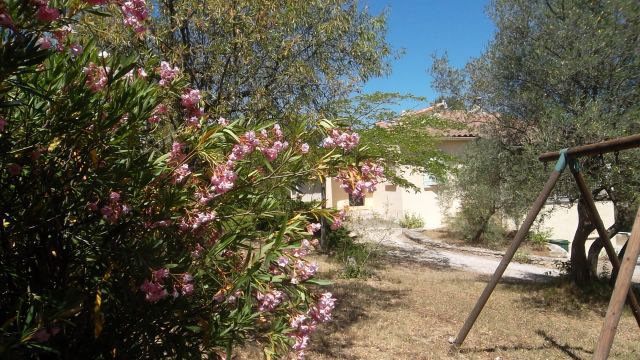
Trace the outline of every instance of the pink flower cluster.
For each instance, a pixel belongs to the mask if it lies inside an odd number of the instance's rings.
[[[228,164],[232,164],[236,161],[241,160],[255,150],[259,151],[266,157],[268,161],[273,161],[281,151],[285,149],[289,146],[288,142],[283,141],[283,133],[279,125],[280,124],[275,124],[271,130],[262,129],[258,135],[253,131],[248,131],[241,137],[240,142],[233,147],[232,152],[229,156],[228,160]]]
[[[329,131],[329,136],[325,138],[322,142],[322,147],[327,148],[332,148],[339,147],[344,150],[348,151],[354,148],[358,145],[360,138],[358,134],[354,132],[345,131],[341,131],[334,128]]]
[[[340,183],[340,187],[349,194],[355,197],[364,197],[367,192],[374,192],[378,183],[383,180],[383,167],[370,161],[366,161],[359,169],[353,166],[349,166],[346,170],[341,170],[336,178]]]
[[[47,33],[40,38],[38,40],[36,43],[40,48],[45,50],[51,48],[55,45],[56,51],[63,52],[65,48],[64,45],[66,38],[67,40],[68,35],[75,32],[70,25],[66,25],[56,30],[49,34]],[[82,47],[78,44],[73,44],[70,49],[73,55],[75,56],[79,55],[82,51]]]
[[[169,277],[170,273],[168,269],[162,268],[152,272],[152,277],[150,282],[147,278],[140,287],[140,290],[145,293],[145,300],[149,302],[154,303],[169,296],[169,293],[165,286],[165,280]],[[187,296],[192,294],[194,290],[193,278],[189,273],[185,273],[175,279],[173,288],[171,295],[175,298],[179,297],[180,295]]]
[[[257,292],[256,298],[259,302],[258,311],[265,312],[272,311],[281,303],[284,298],[284,293],[281,291],[275,289],[271,291],[266,293]]]
[[[140,33],[144,32],[146,29],[144,25],[144,20],[146,20],[148,16],[148,12],[145,0],[131,0],[123,2],[120,8],[124,16],[123,21],[125,25],[131,27],[135,32]]]
[[[342,226],[343,222],[346,217],[346,209],[342,209],[333,217],[333,221],[330,227],[332,230],[336,230]]]
[[[119,192],[112,191],[109,196],[107,203],[100,209],[100,213],[102,214],[104,219],[111,224],[115,224],[121,217],[130,213],[131,209],[127,204],[121,203],[121,196]]]
[[[164,285],[164,281],[169,275],[169,270],[162,268],[164,269],[159,269],[152,272],[152,279],[150,282],[147,278],[140,287],[140,290],[145,293],[145,300],[149,302],[154,303],[168,296],[169,294]]]
[[[283,141],[283,134],[279,125],[275,124],[270,132],[264,129],[258,134],[253,131],[248,131],[240,137],[239,143],[235,144],[225,163],[218,166],[214,169],[211,179],[211,190],[213,194],[202,193],[198,194],[199,201],[205,203],[217,196],[225,193],[232,189],[237,179],[237,175],[234,170],[236,162],[242,160],[247,156],[256,150],[261,151],[269,161],[273,161],[282,150],[288,148],[288,143]]]
[[[173,80],[180,74],[180,70],[177,66],[172,68],[170,64],[163,60],[160,64],[160,78],[159,85],[166,86],[170,85]]]
[[[311,234],[313,234],[321,229],[322,225],[319,223],[309,223],[306,227],[306,231]]]
[[[216,214],[213,210],[208,212],[199,212],[192,216],[186,219],[182,220],[179,226],[182,231],[196,231],[212,221],[216,219]]]
[[[48,22],[54,21],[60,18],[60,12],[58,9],[49,7],[48,1],[44,0],[36,0],[35,3],[37,7],[36,13],[36,17],[39,21]]]
[[[86,78],[85,84],[89,89],[95,93],[101,90],[106,86],[108,81],[107,76],[107,72],[110,70],[109,67],[105,67],[97,65],[92,62],[88,64],[88,66],[83,68]]]
[[[10,29],[14,31],[16,30],[15,28],[15,24],[13,20],[8,11],[6,4],[5,4],[4,1],[0,2],[0,27],[2,27]]]
[[[186,156],[183,151],[184,147],[184,144],[179,142],[173,142],[171,151],[168,160],[168,165],[174,167],[172,174],[172,182],[175,184],[182,183],[191,173],[191,171],[188,164],[184,163]]]
[[[317,303],[309,308],[306,314],[299,314],[290,318],[290,327],[294,330],[289,334],[295,341],[291,348],[296,352],[296,359],[304,359],[304,351],[308,345],[310,336],[317,328],[317,324],[326,322],[331,320],[331,314],[335,307],[335,299],[330,292],[324,292],[321,296]]]
[[[128,73],[124,75],[124,78],[129,81],[133,81],[136,75],[139,79],[144,79],[148,76],[146,72],[143,68],[139,68],[135,70],[131,69]]]
[[[167,114],[168,110],[167,105],[163,104],[158,104],[154,109],[152,113],[152,115],[147,121],[151,124],[155,124],[159,123],[161,119],[161,115]]]
[[[201,100],[201,95],[199,90],[195,89],[186,89],[184,94],[181,97],[181,104],[185,110],[186,114],[186,122],[191,126],[198,128],[200,127],[199,119],[204,113],[204,109],[198,106]]]
[[[218,166],[215,170],[211,178],[211,189],[215,195],[208,195],[207,197],[203,197],[201,201],[207,202],[217,195],[223,194],[227,192],[232,189],[235,183],[237,176],[232,167],[227,164],[223,164]]]
[[[330,292],[324,292],[321,296],[317,303],[309,309],[308,313],[310,317],[316,321],[323,323],[331,320],[332,311],[335,307],[335,299]]]
[[[303,281],[307,280],[315,275],[318,269],[318,265],[314,263],[309,263],[301,259],[295,261],[293,268],[293,272],[291,278],[291,284],[298,284]]]

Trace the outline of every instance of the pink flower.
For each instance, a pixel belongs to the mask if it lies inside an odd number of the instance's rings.
[[[348,151],[354,148],[358,145],[360,139],[358,134],[354,132],[350,133],[346,131],[343,132],[337,129],[330,129],[328,137],[324,139],[321,145],[325,148],[332,148],[339,147],[346,151]]]
[[[143,23],[148,16],[148,9],[147,11],[145,0],[130,0],[125,2],[121,6],[121,10],[124,16],[124,20],[123,21],[125,25],[131,27],[135,32],[140,33],[145,31],[146,29]]]
[[[233,188],[237,176],[233,170],[229,167],[225,165],[220,165],[214,170],[214,174],[211,178],[211,183],[213,192],[217,194],[222,194],[227,192]]]
[[[154,281],[161,283],[163,283],[163,280],[167,278],[169,275],[170,274],[168,269],[164,268],[160,268],[160,269],[152,271],[152,277]]]
[[[197,243],[194,249],[191,253],[191,257],[194,259],[196,259],[200,257],[204,251],[205,250],[204,247],[201,246],[200,243]]]
[[[44,35],[46,36],[43,36],[37,40],[36,44],[40,49],[47,50],[51,48],[53,46],[51,37]]]
[[[140,286],[140,290],[145,293],[145,300],[149,302],[154,303],[170,295],[161,283],[156,282],[152,282],[145,280],[143,284]]]
[[[83,70],[86,76],[86,79],[85,83],[89,88],[92,92],[97,92],[101,90],[106,86],[108,82],[107,73],[109,70],[109,68],[96,65],[95,63],[91,62]]]
[[[306,143],[304,143],[300,145],[300,152],[304,154],[308,153],[309,149],[309,145]]]
[[[173,177],[173,182],[176,183],[182,183],[191,173],[190,169],[188,164],[182,164],[181,166],[174,170]]]
[[[256,298],[259,302],[258,311],[264,312],[273,311],[282,301],[284,297],[284,293],[278,290],[273,290],[266,293],[257,292]]]
[[[187,89],[185,93],[181,96],[181,102],[182,106],[188,109],[194,107],[200,102],[201,98],[200,91],[196,89]]]
[[[220,117],[217,121],[218,124],[224,126],[228,125],[229,124],[228,120],[222,117]]]
[[[277,260],[278,267],[279,266],[283,268],[288,265],[289,261],[288,257],[280,256]]]
[[[38,342],[45,342],[49,340],[51,336],[55,336],[57,334],[61,331],[60,327],[56,326],[55,326],[48,329],[44,328],[40,329],[33,334],[32,339]]]
[[[53,8],[49,8],[49,7],[45,5],[46,6],[41,6],[37,8],[36,14],[36,18],[41,21],[47,21],[49,22],[57,20],[60,16],[60,13],[58,9]]]
[[[70,48],[71,53],[75,56],[77,56],[81,54],[83,50],[83,48],[81,45],[77,44],[72,44]]]
[[[172,147],[172,149],[170,153],[169,160],[168,159],[169,164],[174,165],[174,166],[179,164],[185,160],[186,156],[183,152],[184,144],[179,142],[173,142]]]
[[[162,86],[166,86],[170,84],[180,73],[180,68],[176,67],[171,68],[171,66],[167,61],[162,61],[160,65],[160,75],[161,79],[158,83]]]
[[[15,25],[12,18],[6,10],[7,9],[0,9],[0,27],[8,28],[14,31],[15,31]]]
[[[102,214],[104,219],[111,224],[115,224],[121,217],[130,213],[132,209],[126,204],[120,203],[120,193],[113,191],[109,195],[109,199],[107,203],[100,209],[100,213]]]
[[[318,231],[322,228],[322,225],[319,223],[309,223],[306,228],[307,232],[311,233],[312,234]]]
[[[7,169],[10,175],[13,176],[19,176],[22,170],[22,166],[21,166],[18,164],[12,163],[7,166]]]
[[[332,311],[335,307],[335,299],[330,292],[324,292],[316,305],[311,307],[308,312],[309,316],[316,321],[321,322],[327,322],[331,320]]]

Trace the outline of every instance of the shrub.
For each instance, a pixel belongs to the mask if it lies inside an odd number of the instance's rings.
[[[290,350],[302,356],[309,330],[329,319],[335,301],[330,295],[311,292],[306,285],[320,283],[314,277],[317,267],[305,258],[313,246],[310,222],[333,217],[332,211],[289,204],[290,189],[313,176],[326,176],[350,165],[347,151],[358,143],[354,134],[349,149],[306,145],[335,131],[329,121],[282,129],[275,122],[259,126],[243,118],[231,122],[207,112],[204,93],[190,87],[178,68],[150,55],[146,60],[109,54],[89,40],[96,34],[71,31],[70,25],[81,24],[87,12],[109,16],[115,5],[100,6],[108,1],[55,1],[56,9],[45,3],[12,0],[0,4],[1,27],[0,72],[0,281],[0,358],[193,358],[230,356],[234,345],[250,338],[265,345],[265,356],[282,356]],[[120,10],[126,24],[142,37],[147,10],[143,0],[124,3]],[[364,176],[354,169],[352,182]]]
[[[357,242],[347,227],[343,227],[336,230],[331,231],[328,235],[329,250],[334,253],[335,258],[343,265],[342,275],[347,278],[355,278],[369,276],[371,272],[368,261],[376,257],[376,251],[370,244]]]
[[[411,229],[416,228],[420,228],[424,227],[424,220],[419,215],[410,213],[406,213],[403,218],[399,220],[399,225],[404,228],[408,228]]]
[[[513,261],[514,261],[518,263],[525,263],[523,264],[531,263],[530,255],[526,252],[521,250],[519,250],[514,254]]]
[[[528,234],[528,238],[534,248],[539,249],[545,249],[551,235],[551,231],[533,231]]]
[[[506,239],[507,229],[492,217],[487,222],[480,222],[468,211],[464,209],[451,218],[448,225],[452,233],[460,237],[466,241],[472,243],[474,238],[479,231],[481,233],[477,243],[484,244],[490,247],[495,247],[503,243]]]

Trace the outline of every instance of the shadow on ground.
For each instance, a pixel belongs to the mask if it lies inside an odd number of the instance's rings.
[[[541,337],[544,342],[542,345],[535,346],[520,344],[498,345],[491,347],[462,348],[457,351],[462,354],[481,353],[491,353],[501,351],[519,351],[517,350],[531,351],[546,350],[544,349],[554,348],[566,355],[568,359],[579,360],[585,360],[590,358],[594,351],[578,346],[572,346],[568,344],[561,344],[560,341],[542,330],[537,330],[536,334]],[[578,356],[579,352],[584,354],[584,356]]]
[[[348,349],[354,345],[352,339],[333,335],[343,333],[350,327],[359,322],[370,318],[369,314],[372,310],[387,309],[405,306],[407,290],[385,290],[360,282],[337,283],[331,286],[331,291],[338,300],[333,315],[334,320],[320,327],[312,339],[310,350],[333,358],[349,360],[354,360],[358,358],[343,353],[343,349]]]
[[[433,270],[442,271],[452,271],[457,270],[452,267],[448,258],[428,249],[408,249],[391,246],[380,246],[380,258],[393,265],[419,265]]]

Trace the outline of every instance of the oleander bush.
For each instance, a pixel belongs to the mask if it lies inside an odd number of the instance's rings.
[[[360,153],[358,164],[349,153],[358,151],[358,135],[327,120],[299,122],[299,126],[280,127],[277,122],[257,122],[247,118],[225,119],[223,114],[210,113],[200,91],[189,84],[179,68],[149,53],[142,58],[103,50],[81,24],[87,15],[120,17],[133,36],[144,38],[148,9],[143,0],[133,0],[117,4],[107,0],[0,1],[0,243],[0,358],[61,359],[230,358],[234,345],[250,340],[263,346],[266,358],[302,357],[310,335],[319,323],[329,320],[336,299],[316,288],[325,282],[314,277],[318,267],[305,258],[317,243],[311,236],[322,218],[338,227],[345,213],[292,203],[290,193],[298,184],[333,174],[342,175],[343,188],[363,197],[383,171]]]

